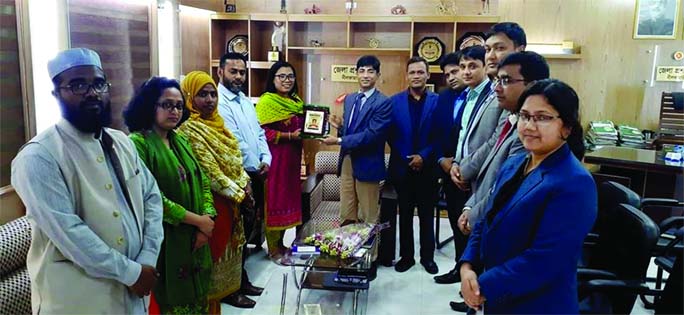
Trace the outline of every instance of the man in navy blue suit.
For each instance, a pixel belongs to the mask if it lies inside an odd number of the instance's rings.
[[[435,123],[441,138],[441,142],[436,151],[438,166],[438,173],[442,179],[442,187],[445,196],[449,220],[454,236],[456,261],[465,248],[467,241],[467,237],[458,231],[457,223],[463,206],[467,198],[467,194],[459,189],[451,179],[450,172],[457,145],[463,111],[463,104],[466,98],[466,86],[461,77],[460,66],[461,52],[457,52],[446,54],[442,59],[440,66],[444,74],[444,78],[448,88],[439,93],[435,118]],[[435,282],[440,283],[457,283],[459,278],[458,271],[454,269],[446,274],[435,276]]]
[[[341,145],[338,166],[338,174],[341,178],[340,191],[341,206],[340,215],[343,225],[358,222],[378,223],[379,217],[380,182],[386,178],[386,172],[384,158],[384,149],[391,120],[391,113],[392,107],[390,99],[377,90],[375,86],[380,74],[380,62],[376,56],[364,56],[357,60],[356,69],[360,90],[345,97],[343,119],[331,116],[330,122],[332,126],[338,129],[338,136],[329,136],[321,141],[328,145]]]
[[[391,152],[389,166],[389,178],[398,193],[400,240],[400,259],[395,266],[396,271],[403,272],[415,265],[414,254],[413,223],[414,209],[417,205],[418,210],[420,231],[420,262],[428,273],[434,274],[438,272],[438,268],[434,261],[434,226],[432,214],[437,193],[436,166],[435,152],[438,143],[433,124],[438,95],[427,90],[426,84],[430,75],[428,61],[418,56],[409,59],[407,66],[407,78],[409,88],[391,97],[393,108],[392,115],[393,121],[390,130],[390,140]]]
[[[455,102],[451,112],[439,113],[438,117],[453,117],[451,124],[456,145],[451,148],[454,156],[450,172],[453,172],[453,165],[469,156],[469,152],[474,151],[493,133],[501,111],[497,106],[495,96],[491,92],[491,82],[486,75],[485,66],[485,49],[481,46],[470,46],[460,51],[459,66],[463,81],[467,87],[462,94],[466,98],[461,102]],[[454,221],[458,216],[468,196],[467,189],[459,192],[453,192],[452,206],[457,208],[449,213],[456,242],[456,260],[462,254],[467,237],[462,235]],[[436,283],[454,283],[460,280],[457,267],[445,274],[435,278]],[[488,130],[490,135],[481,135]],[[476,129],[481,131],[475,133]]]

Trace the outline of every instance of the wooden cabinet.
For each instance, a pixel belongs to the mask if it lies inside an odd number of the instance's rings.
[[[330,69],[333,64],[354,64],[357,58],[366,54],[377,55],[381,61],[381,78],[377,86],[387,94],[394,94],[405,87],[405,63],[415,52],[415,46],[422,38],[430,36],[439,38],[445,45],[446,53],[454,51],[456,38],[467,31],[485,31],[500,19],[495,16],[448,16],[440,17],[418,16],[374,16],[275,14],[221,14],[211,15],[211,69],[215,78],[220,57],[227,49],[226,44],[236,35],[248,36],[248,78],[244,93],[255,99],[264,92],[268,70],[273,63],[267,61],[268,51],[272,49],[271,39],[276,21],[284,23],[286,32],[285,41],[280,57],[294,65],[298,73],[299,93],[308,103],[330,104],[340,94],[358,89],[355,83],[330,82]],[[429,67],[433,74],[429,82],[437,87],[444,85],[438,64]]]

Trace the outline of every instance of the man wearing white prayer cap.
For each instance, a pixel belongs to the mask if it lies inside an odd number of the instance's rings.
[[[163,236],[161,197],[154,178],[138,157],[135,146],[124,133],[106,127],[111,120],[109,88],[98,53],[89,49],[76,48],[60,52],[48,65],[48,71],[54,85],[53,94],[61,107],[63,119],[29,141],[12,162],[12,184],[26,206],[28,218],[32,227],[32,242],[27,258],[27,266],[31,281],[32,310],[34,314],[148,314],[146,297],[157,280],[158,274],[155,268]]]

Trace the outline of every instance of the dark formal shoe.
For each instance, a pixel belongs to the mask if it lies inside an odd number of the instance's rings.
[[[435,282],[439,284],[451,284],[460,282],[460,275],[459,271],[455,268],[450,271],[442,275],[436,276],[434,278]]]
[[[264,289],[253,285],[250,283],[251,284],[243,285],[240,291],[242,294],[252,296],[257,296],[261,295]]]
[[[438,272],[438,267],[434,261],[432,260],[427,261],[421,260],[421,263],[427,272],[431,274],[437,274]]]
[[[450,301],[449,304],[452,310],[459,312],[463,312],[464,313],[468,312],[469,308],[466,304],[465,302],[460,302]]]
[[[372,262],[371,267],[369,270],[368,275],[368,281],[372,281],[376,279],[377,275],[377,269],[378,265],[377,260],[376,262]]]
[[[394,267],[397,272],[404,272],[411,268],[415,263],[415,259],[401,258],[395,265]]]
[[[225,303],[238,308],[254,308],[254,307],[256,303],[255,301],[242,294],[236,293],[235,293],[226,297],[221,300],[222,303]]]

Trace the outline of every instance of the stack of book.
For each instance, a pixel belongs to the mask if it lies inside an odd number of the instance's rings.
[[[615,127],[612,121],[608,120],[604,120],[602,121],[591,121],[586,137],[587,142],[594,146],[615,145],[618,143],[618,132]]]
[[[647,144],[645,143],[643,134],[639,129],[631,126],[625,125],[619,125],[618,128],[619,137],[620,145],[626,147],[638,148],[643,149],[647,148]]]

